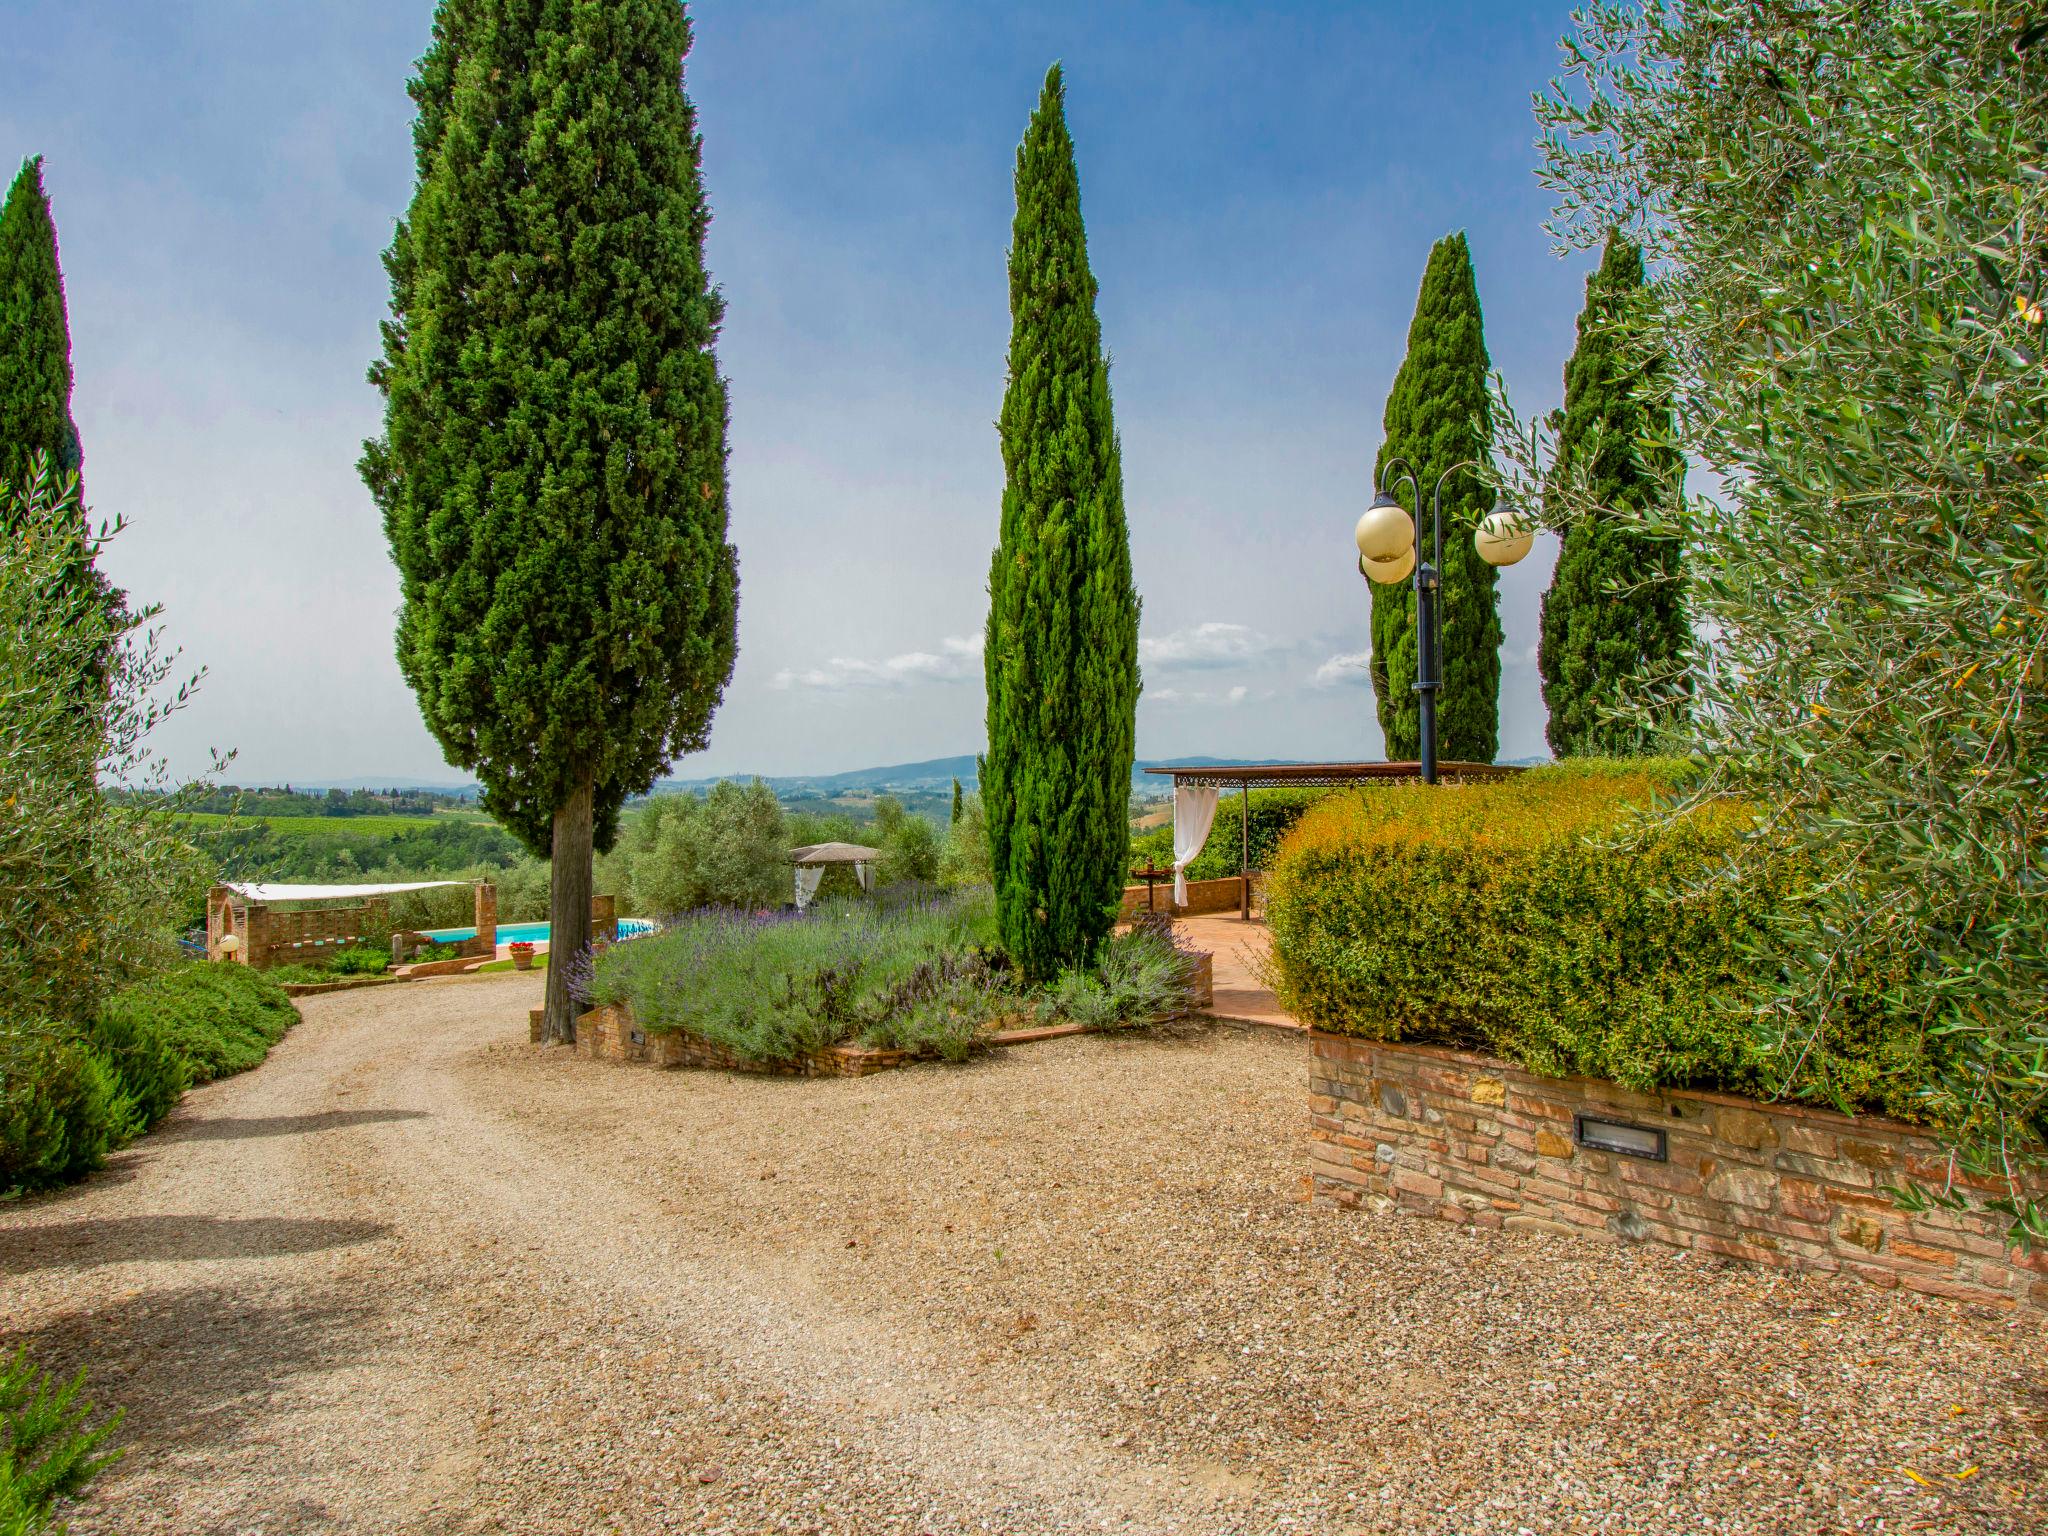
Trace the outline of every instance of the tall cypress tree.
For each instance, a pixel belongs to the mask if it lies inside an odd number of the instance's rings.
[[[1018,152],[1009,279],[1013,327],[999,431],[1005,470],[1000,539],[992,561],[985,653],[988,743],[980,775],[1003,941],[1028,977],[1041,978],[1089,960],[1110,929],[1128,861],[1128,798],[1134,751],[1139,601],[1133,584],[1118,442],[1084,231],[1072,141],[1065,122],[1062,71],[1053,65]]]
[[[564,954],[589,925],[593,846],[610,847],[624,798],[647,788],[678,754],[702,748],[736,656],[737,570],[727,533],[727,401],[714,350],[723,304],[704,267],[705,206],[695,114],[680,79],[692,32],[679,0],[440,0],[431,46],[415,77],[417,189],[388,254],[393,313],[371,380],[386,397],[386,435],[367,444],[361,472],[380,506],[401,583],[398,662],[449,760],[477,773],[487,808],[552,865],[550,917]],[[573,1038],[568,966],[550,969],[546,1018],[550,1039]]]
[[[71,413],[72,377],[70,336],[55,228],[43,183],[41,156],[24,161],[0,212],[0,483],[24,485],[32,456],[42,452],[59,474],[78,472],[83,462],[80,441]]]
[[[1459,464],[1484,462],[1490,438],[1489,362],[1476,283],[1466,238],[1462,232],[1437,241],[1429,256],[1408,338],[1408,350],[1386,403],[1375,477],[1383,476],[1388,460],[1399,455],[1417,470],[1423,502],[1416,512],[1428,558],[1430,497],[1439,475]],[[1498,752],[1501,625],[1498,609],[1496,569],[1478,557],[1471,533],[1493,502],[1475,471],[1453,473],[1444,488],[1444,565],[1440,595],[1443,685],[1437,706],[1439,759],[1491,763]],[[1413,686],[1417,673],[1416,604],[1411,582],[1372,588],[1372,641],[1370,669],[1389,760],[1410,760],[1420,755],[1419,709]],[[1405,480],[1387,488],[1406,499]]]
[[[1676,682],[1688,635],[1679,574],[1680,545],[1648,537],[1624,520],[1596,515],[1577,517],[1565,528],[1558,563],[1542,605],[1539,660],[1550,746],[1558,756],[1627,755],[1642,750],[1668,702],[1655,698],[1659,685]],[[1671,447],[1671,409],[1659,399],[1661,366],[1625,353],[1616,329],[1646,284],[1640,247],[1617,234],[1610,234],[1600,266],[1588,280],[1576,347],[1565,373],[1565,401],[1558,434],[1555,474],[1582,474],[1597,507],[1642,510],[1675,500],[1682,482],[1682,462]]]
[[[957,825],[962,818],[964,806],[963,789],[960,781],[956,776],[952,782],[952,791],[951,808],[949,825]]]

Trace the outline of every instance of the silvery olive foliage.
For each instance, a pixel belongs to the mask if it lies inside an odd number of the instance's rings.
[[[1853,1027],[1845,999],[1875,983],[1892,1015],[1923,1028],[1935,1069],[1927,1104],[1953,1153],[1947,1171],[1896,1193],[1910,1206],[1969,1197],[2005,1212],[2015,1241],[2048,1239],[2048,1209],[2034,1198],[2048,1143],[2048,20],[2019,0],[1599,0],[1576,15],[1560,76],[1536,101],[1564,247],[1592,249],[1616,230],[1644,245],[1651,281],[1617,336],[1644,358],[1669,358],[1671,439],[1637,445],[1649,456],[1678,448],[1720,486],[1674,510],[1659,502],[1601,512],[1682,544],[1695,632],[1679,746],[1713,765],[1703,794],[1743,796],[1764,813],[1742,857],[1794,856],[1817,873],[1779,910],[1757,972],[1762,997],[1730,997],[1755,1016],[1791,1082],[1812,1069],[1831,1033]],[[1593,491],[1546,477],[1545,446],[1511,426],[1502,430],[1508,481],[1546,506],[1595,511]]]
[[[0,1028],[35,1020],[82,1022],[111,988],[160,966],[171,956],[173,929],[183,913],[199,908],[210,871],[179,831],[184,799],[211,786],[175,786],[147,739],[164,718],[187,703],[199,678],[172,683],[177,664],[153,622],[159,610],[109,607],[94,584],[78,579],[120,524],[90,529],[77,503],[77,479],[37,454],[17,487],[0,486]],[[137,791],[112,800],[100,791],[103,783]]]

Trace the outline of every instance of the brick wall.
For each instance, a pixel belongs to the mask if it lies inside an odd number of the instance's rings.
[[[1182,907],[1173,905],[1171,879],[1157,881],[1153,899],[1157,910],[1180,916],[1240,910],[1241,901],[1241,881],[1238,876],[1220,879],[1188,882],[1188,903]],[[1142,884],[1125,887],[1119,920],[1126,921],[1147,910],[1147,888]]]
[[[2000,1218],[1972,1213],[1902,1213],[1880,1186],[1912,1178],[1939,1187],[1946,1171],[1934,1141],[1898,1122],[1684,1091],[1644,1095],[1598,1080],[1541,1078],[1481,1055],[1431,1047],[1391,1046],[1314,1031],[1312,1037],[1310,1166],[1315,1195],[1346,1205],[1395,1206],[1464,1224],[1578,1234],[1606,1241],[1648,1241],[1786,1270],[1845,1273],[1881,1287],[2048,1309],[2048,1253],[2021,1258],[2005,1249]],[[1662,1133],[1663,1161],[1583,1145],[1581,1115]]]

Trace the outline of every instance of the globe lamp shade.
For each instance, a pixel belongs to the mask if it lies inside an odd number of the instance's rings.
[[[1359,566],[1361,573],[1376,584],[1389,585],[1403,581],[1411,575],[1415,567],[1415,554],[1413,545],[1405,546],[1393,559],[1369,559],[1361,556]]]
[[[1528,554],[1533,544],[1533,531],[1512,507],[1502,502],[1482,520],[1475,534],[1475,546],[1480,557],[1488,564],[1499,567],[1516,564]]]
[[[1381,492],[1356,524],[1355,537],[1360,556],[1368,561],[1384,561],[1396,559],[1405,551],[1412,555],[1414,524],[1408,513],[1388,494]]]

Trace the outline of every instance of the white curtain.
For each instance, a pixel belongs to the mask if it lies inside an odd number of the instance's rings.
[[[874,871],[872,865],[865,861],[857,861],[855,865],[856,876],[863,890],[867,892],[872,892],[874,884]]]
[[[1206,843],[1212,826],[1219,798],[1219,789],[1176,784],[1174,804],[1174,904],[1183,906],[1187,903],[1186,867],[1199,855]]]
[[[798,911],[803,910],[815,896],[825,872],[825,865],[812,865],[795,867],[795,901]]]

